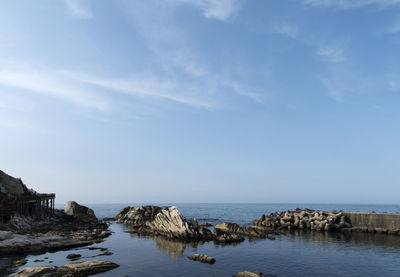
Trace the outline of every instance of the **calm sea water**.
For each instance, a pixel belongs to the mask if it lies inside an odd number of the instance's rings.
[[[49,265],[61,265],[69,262],[65,256],[71,253],[79,253],[84,257],[80,260],[103,259],[113,261],[122,266],[114,270],[96,276],[104,276],[230,276],[234,273],[245,270],[256,271],[279,276],[400,276],[400,236],[391,236],[376,234],[309,233],[290,233],[276,237],[276,240],[247,240],[237,245],[224,246],[216,245],[212,242],[201,244],[189,244],[169,241],[159,237],[141,237],[128,233],[128,227],[121,224],[113,223],[110,229],[115,233],[103,242],[93,246],[107,249],[113,255],[99,256],[106,251],[90,250],[86,247],[78,249],[40,255],[31,255],[27,257],[28,263],[19,268],[11,266],[12,259],[2,258],[1,261],[3,269],[0,274],[6,275],[28,266]],[[307,208],[328,210],[393,212],[400,213],[400,205],[345,205],[309,204],[175,204],[185,217],[191,217],[214,224],[226,221],[235,222],[239,224],[250,224],[251,220],[258,218],[263,214],[298,208]],[[114,216],[119,210],[129,204],[90,204],[99,218]],[[198,253],[213,256],[217,263],[210,265],[190,261],[186,257],[194,253]],[[173,204],[161,204],[167,206]]]

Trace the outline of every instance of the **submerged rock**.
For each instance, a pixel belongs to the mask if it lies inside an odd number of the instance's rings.
[[[190,259],[190,260],[202,262],[203,263],[214,264],[216,260],[212,257],[204,255],[198,254],[194,254],[190,256],[187,257]]]
[[[81,257],[82,255],[81,254],[77,254],[71,253],[73,254],[69,254],[65,257],[68,259],[76,259]]]
[[[257,272],[243,271],[244,272],[239,272],[235,274],[232,275],[232,277],[277,277],[276,275],[266,274],[265,274],[261,272]]]
[[[103,272],[108,271],[115,268],[120,265],[107,261],[97,260],[92,260],[94,261],[79,262],[67,264],[59,267],[55,266],[49,266],[29,267],[22,270],[17,273],[14,277],[33,277],[46,276],[50,277],[67,276],[86,276],[96,274]]]
[[[245,272],[240,272],[232,275],[232,277],[267,277],[269,276],[262,274],[264,273],[259,272],[255,272],[243,271]]]
[[[144,206],[140,206],[136,207],[126,207],[119,212],[115,217],[118,222],[131,225],[132,227],[137,228],[140,233],[161,235],[170,238],[184,240],[211,240],[215,237],[210,230],[199,225],[195,219],[190,219],[188,220],[182,216],[178,209],[174,206],[170,207]]]

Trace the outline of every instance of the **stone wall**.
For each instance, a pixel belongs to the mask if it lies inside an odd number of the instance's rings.
[[[371,213],[349,212],[343,213],[349,218],[351,223],[353,227],[363,228],[367,227],[369,229],[375,229],[379,228],[386,229],[389,231],[400,230],[400,214],[382,213]]]

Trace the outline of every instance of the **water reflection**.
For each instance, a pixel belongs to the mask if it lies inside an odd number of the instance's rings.
[[[6,276],[12,273],[15,273],[17,268],[20,266],[25,264],[26,262],[26,260],[24,256],[8,256],[4,257],[0,257],[0,276]]]
[[[354,247],[368,249],[373,248],[384,248],[386,252],[389,251],[398,252],[400,248],[400,236],[395,235],[391,235],[372,233],[344,232],[310,232],[298,230],[286,232],[286,236],[287,238],[298,242],[307,243],[311,241],[315,244],[325,248],[329,248],[331,246],[339,244],[343,247]]]

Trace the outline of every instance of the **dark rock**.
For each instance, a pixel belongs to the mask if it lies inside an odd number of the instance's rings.
[[[216,260],[213,258],[209,256],[198,254],[194,254],[190,256],[187,257],[190,259],[194,261],[198,261],[203,263],[214,264]]]
[[[81,257],[83,255],[79,254],[69,254],[65,257],[68,259],[76,259]]]

